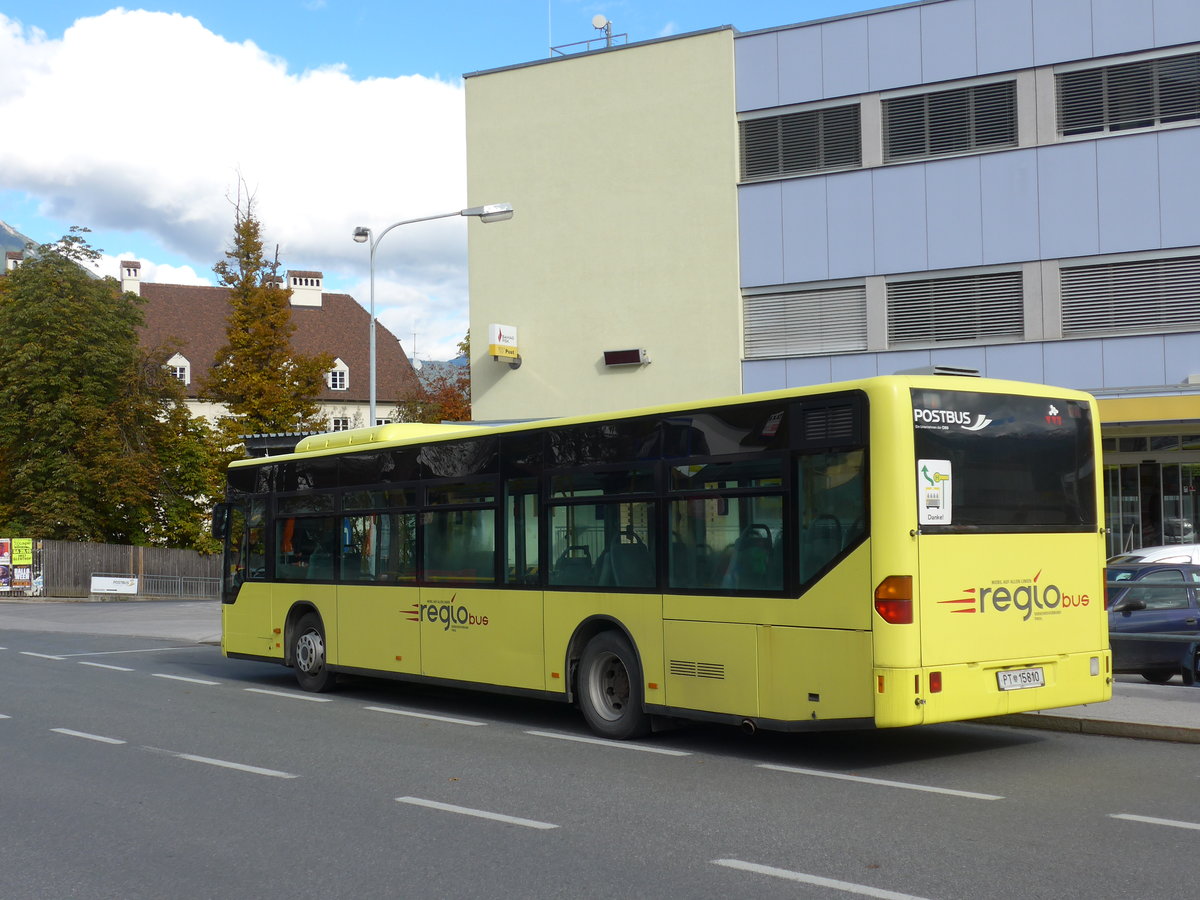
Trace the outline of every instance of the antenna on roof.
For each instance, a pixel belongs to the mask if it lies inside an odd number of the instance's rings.
[[[612,25],[611,20],[607,19],[603,14],[596,14],[592,20],[592,24],[595,29],[603,31],[605,36],[606,46],[611,48],[612,44]]]

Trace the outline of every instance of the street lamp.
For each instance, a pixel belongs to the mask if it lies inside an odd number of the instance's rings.
[[[514,213],[511,203],[498,203],[462,209],[456,211],[399,221],[388,226],[375,237],[369,227],[357,226],[353,233],[353,240],[359,243],[370,242],[370,291],[369,298],[370,310],[369,361],[369,425],[373,427],[376,423],[376,343],[374,282],[375,252],[380,241],[388,232],[397,227],[410,224],[455,216],[464,216],[475,217],[485,224],[511,219]]]

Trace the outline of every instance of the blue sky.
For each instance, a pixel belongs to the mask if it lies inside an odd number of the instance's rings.
[[[394,221],[506,198],[465,198],[461,74],[547,57],[549,47],[595,38],[592,16],[603,13],[632,42],[728,24],[745,31],[888,5],[850,0],[735,2],[728,0],[532,0],[420,3],[373,0],[251,0],[247,2],[177,2],[143,7],[57,0],[4,0],[0,10],[0,217],[36,241],[53,241],[74,224],[90,226],[114,277],[119,258],[140,258],[147,280],[208,284],[232,226],[231,196],[240,178],[253,191],[267,238],[280,244],[284,268],[323,270],[327,287],[366,299],[367,254],[348,238],[355,224],[381,228]],[[381,318],[410,350],[414,330],[421,358],[446,358],[467,326],[464,222],[455,219],[391,233],[377,254],[376,295]]]

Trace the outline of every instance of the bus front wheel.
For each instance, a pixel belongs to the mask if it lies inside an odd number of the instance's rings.
[[[293,633],[293,662],[298,683],[303,690],[314,692],[326,692],[334,686],[335,676],[327,667],[325,637],[320,617],[313,613],[308,613],[299,620]]]
[[[650,719],[642,707],[642,687],[640,666],[632,647],[624,637],[608,630],[593,637],[583,651],[578,670],[578,691],[581,710],[591,729],[600,736],[618,740],[643,736],[650,731]]]

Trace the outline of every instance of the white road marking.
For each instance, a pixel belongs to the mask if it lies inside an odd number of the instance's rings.
[[[1200,823],[1173,820],[1122,813],[1123,814],[1109,814],[1112,818],[1143,823],[1160,825],[1193,830],[1200,830]]]
[[[321,697],[298,693],[255,688],[244,688],[245,691],[254,693],[263,694],[313,702],[332,702],[332,698]]]
[[[221,684],[220,682],[182,676],[158,673],[152,673],[152,677],[174,680],[196,684],[213,686]]]
[[[820,777],[927,792],[981,800],[997,800],[1004,799],[1002,796],[908,783],[809,769],[770,764],[756,764],[761,768],[789,773]]]
[[[117,745],[128,743],[126,741],[109,737],[82,732],[72,730],[63,728],[53,728],[52,732],[108,744]]]
[[[20,651],[21,655],[45,659],[56,660],[63,660],[65,657],[26,651]]]
[[[78,664],[93,667],[126,672],[132,672],[136,670],[131,668],[107,664],[89,661],[79,661]]]
[[[176,650],[198,649],[201,645],[188,645],[190,646],[148,648],[114,651],[100,651],[80,653],[66,654],[59,658],[71,658],[87,656],[114,655],[135,653],[156,652]]]
[[[732,859],[716,859],[711,862],[723,867],[795,881],[885,900],[923,900],[916,896],[798,872]]]
[[[0,714],[0,719],[7,719],[12,718],[9,716],[4,714]]]
[[[207,757],[190,754],[166,751],[177,758],[235,770],[253,774],[286,779],[294,779],[300,776],[272,769],[253,766]]]
[[[399,709],[369,706],[364,709],[390,714],[437,721],[468,726],[485,726],[486,722],[475,721]]]
[[[530,735],[568,741],[591,744],[616,749],[633,750],[671,756],[691,756],[690,752],[650,746],[622,741],[618,741],[559,733],[528,730],[524,732]]]
[[[496,813],[438,802],[414,797],[396,797],[397,802],[449,812],[542,830],[559,828],[558,825]]]

